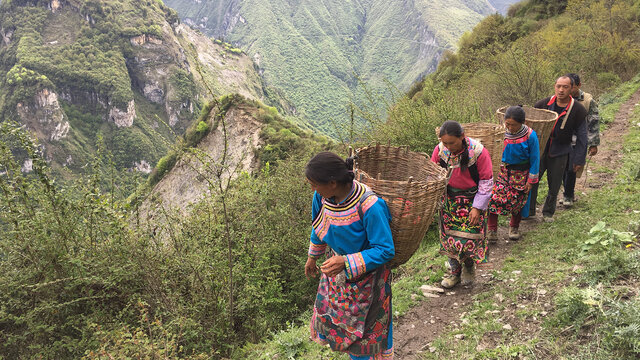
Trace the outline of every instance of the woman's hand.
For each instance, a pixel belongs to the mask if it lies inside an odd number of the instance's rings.
[[[306,262],[305,267],[305,274],[308,279],[313,277],[314,278],[318,275],[318,271],[316,263],[316,259],[312,258],[309,257]]]
[[[530,191],[532,188],[532,184],[528,182],[527,182],[524,187],[524,192],[526,193],[530,192]]]
[[[472,208],[472,209],[469,214],[469,224],[472,226],[474,226],[478,224],[480,219],[480,215],[482,214],[482,210],[480,210],[476,208]]]
[[[343,256],[333,256],[328,259],[321,265],[320,270],[326,275],[330,277],[334,277],[335,276],[345,269],[345,260]]]

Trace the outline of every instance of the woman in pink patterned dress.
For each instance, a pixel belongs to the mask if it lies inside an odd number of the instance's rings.
[[[479,141],[466,137],[462,126],[454,121],[446,121],[440,128],[440,142],[433,152],[431,160],[445,168],[451,170],[451,175],[443,201],[443,206],[440,212],[440,231],[441,253],[448,256],[451,272],[445,276],[441,283],[444,288],[451,288],[460,282],[465,286],[471,284],[475,277],[475,264],[487,262],[486,223],[485,213],[487,208],[493,184],[491,156]]]

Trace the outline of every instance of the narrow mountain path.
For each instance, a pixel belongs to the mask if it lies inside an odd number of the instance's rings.
[[[472,286],[464,287],[457,286],[439,297],[426,299],[419,305],[412,309],[394,324],[394,339],[395,357],[402,360],[420,359],[420,353],[429,352],[430,343],[452,326],[456,326],[475,295],[483,292],[493,286],[492,271],[501,269],[504,261],[510,254],[514,242],[507,240],[507,230],[504,226],[499,231],[499,242],[490,248],[490,262],[479,266],[476,275],[476,281]],[[613,122],[609,124],[607,130],[601,133],[601,141],[598,154],[590,159],[583,175],[578,180],[576,186],[576,201],[583,201],[587,192],[601,188],[615,179],[623,156],[621,138],[627,133],[629,126],[629,120],[635,108],[640,102],[640,91],[638,91],[628,100],[622,104]],[[537,228],[541,223],[541,214],[535,219],[523,221],[520,227],[522,235],[522,241],[526,241],[526,233]],[[558,205],[558,211],[563,211],[562,205]]]

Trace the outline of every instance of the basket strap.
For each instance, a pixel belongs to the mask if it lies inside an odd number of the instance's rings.
[[[358,202],[358,204],[357,211],[360,218],[362,221],[364,219],[364,215],[362,209],[362,205],[366,199],[368,199],[370,196],[375,195],[375,192],[371,191],[365,191],[365,192],[362,196]]]
[[[472,179],[476,184],[477,185],[479,184],[480,178],[479,172],[477,167],[477,163],[475,163],[469,167],[468,166],[468,170]]]

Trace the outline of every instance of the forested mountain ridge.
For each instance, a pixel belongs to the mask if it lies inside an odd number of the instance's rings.
[[[137,169],[146,173],[167,150],[167,141],[174,142],[174,133],[181,134],[199,115],[200,109],[211,97],[231,93],[239,93],[249,98],[266,101],[265,89],[252,61],[240,50],[220,41],[216,42],[180,23],[176,13],[156,0],[134,1],[51,0],[13,0],[0,3],[0,117],[24,124],[38,135],[46,158],[56,170],[70,169],[74,173],[81,172],[96,151],[99,142],[113,154],[113,161],[118,169]],[[28,172],[31,165],[26,161],[23,169]]]
[[[347,107],[350,101],[361,104],[367,96],[359,81],[363,81],[373,92],[388,91],[386,81],[402,90],[425,74],[434,70],[443,51],[454,48],[460,35],[471,28],[485,16],[495,12],[497,7],[504,8],[506,1],[494,2],[496,7],[486,0],[427,1],[419,0],[410,2],[395,0],[338,1],[334,0],[316,2],[275,0],[271,1],[245,0],[202,1],[180,0],[165,0],[165,4],[177,10],[184,22],[212,36],[226,39],[244,49],[258,64],[267,83],[282,90],[295,106],[302,117],[322,132],[335,134],[338,126],[348,118]]]

